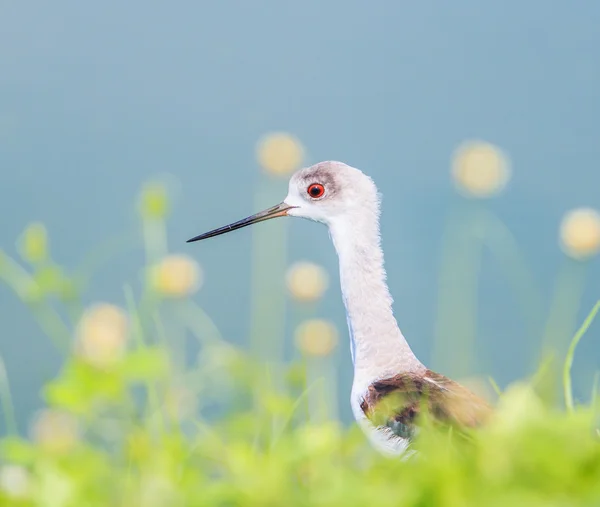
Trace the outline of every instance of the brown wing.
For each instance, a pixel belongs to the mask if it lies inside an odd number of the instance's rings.
[[[416,428],[415,421],[422,412],[428,411],[433,422],[451,426],[472,428],[484,423],[491,413],[491,407],[483,400],[461,385],[442,375],[429,370],[422,374],[405,373],[377,381],[370,385],[361,403],[361,407],[366,416],[377,426],[387,427],[396,435],[403,438],[413,438]]]

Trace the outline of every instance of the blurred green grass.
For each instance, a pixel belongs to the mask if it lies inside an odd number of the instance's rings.
[[[171,271],[161,272],[163,259],[169,254],[165,237],[168,197],[160,185],[152,184],[143,188],[140,200],[141,227],[147,255],[143,288],[138,295],[128,284],[123,287],[126,309],[103,308],[105,321],[90,320],[87,327],[80,325],[88,314],[81,302],[93,274],[92,267],[72,273],[52,260],[44,227],[37,223],[27,228],[19,242],[23,264],[0,252],[0,276],[31,309],[32,316],[64,355],[62,371],[42,391],[47,408],[34,418],[29,436],[17,434],[8,378],[0,367],[0,391],[5,432],[0,441],[0,505],[59,507],[102,506],[252,506],[307,505],[505,506],[600,505],[600,439],[597,386],[592,386],[588,404],[573,403],[569,372],[576,346],[598,310],[597,305],[574,338],[562,368],[539,369],[531,378],[516,383],[498,396],[496,416],[490,425],[465,440],[426,424],[415,445],[420,452],[413,460],[387,459],[375,453],[356,426],[342,424],[331,405],[337,394],[330,356],[300,355],[286,363],[276,334],[283,333],[283,305],[275,304],[276,316],[271,314],[257,275],[253,299],[256,315],[248,350],[225,342],[207,314],[189,298],[194,288],[185,286],[194,261],[185,259],[169,264]],[[471,217],[474,227],[461,236],[449,233],[455,243],[449,246],[472,260],[457,266],[473,282],[462,286],[464,343],[453,343],[459,354],[472,348],[477,258],[484,239],[508,262],[507,271],[526,272],[509,232],[489,212],[479,209]],[[270,248],[268,257],[257,247],[253,259],[256,273],[275,265],[284,274],[286,250]],[[515,288],[527,295],[524,303],[538,305],[534,290],[523,276],[516,275]],[[186,357],[186,338],[191,335],[199,352],[194,361]],[[565,403],[548,394],[546,384],[563,386]],[[119,310],[128,319],[128,328],[119,342]],[[441,320],[456,316],[452,301],[441,309]],[[570,292],[569,317],[579,305],[578,293]],[[269,241],[284,243],[286,233],[284,224]],[[277,323],[262,340],[263,322]],[[294,314],[309,317],[306,308]],[[78,341],[90,346],[78,349]]]

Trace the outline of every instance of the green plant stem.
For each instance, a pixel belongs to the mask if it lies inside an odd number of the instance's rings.
[[[256,356],[269,361],[279,361],[283,358],[286,309],[287,303],[283,293],[287,256],[287,235],[288,221],[284,218],[279,218],[252,228],[252,278],[251,349]],[[272,205],[273,195],[283,194],[284,186],[281,181],[261,177],[260,184],[255,197],[255,209],[263,209]]]
[[[542,294],[530,268],[514,236],[507,226],[494,214],[486,209],[482,216],[486,223],[485,232],[485,243],[491,253],[504,272],[520,305],[523,317],[527,324],[527,335],[531,337],[540,335],[543,318],[543,299]]]
[[[138,231],[132,232],[127,231],[119,234],[94,249],[79,265],[75,270],[73,274],[73,278],[79,291],[83,291],[87,287],[93,276],[98,270],[111,261],[118,255],[126,253],[133,250],[140,245],[140,237]]]
[[[300,406],[303,401],[306,401],[311,394],[314,389],[319,385],[319,379],[315,379],[309,384],[305,388],[299,395],[296,399],[289,413],[278,429],[274,434],[271,444],[272,449],[284,433],[285,429],[290,423],[294,415]]]
[[[574,408],[572,388],[571,370],[576,348],[579,342],[594,320],[600,308],[600,299],[592,309],[581,326],[572,338],[565,360],[563,370],[563,384],[566,409],[572,414]]]
[[[488,375],[488,380],[493,389],[498,396],[502,396],[502,392],[499,386],[493,377],[489,376]]]
[[[596,371],[594,375],[592,389],[591,393],[591,397],[592,405],[595,406],[596,404],[597,399],[599,391],[598,392],[598,388],[600,381],[600,371]]]
[[[17,426],[14,408],[10,388],[8,376],[3,359],[0,356],[0,406],[4,415],[6,431],[7,435],[17,435]]]
[[[309,385],[318,384],[320,388],[311,392],[308,396],[309,417],[312,423],[319,424],[337,418],[336,379],[335,370],[333,366],[333,357],[329,356],[323,357],[310,357],[306,358],[307,366],[307,382]]]
[[[0,276],[17,295],[31,310],[42,331],[48,336],[58,351],[64,354],[69,350],[71,335],[71,331],[51,305],[46,301],[42,299],[38,301],[32,301],[30,292],[32,288],[36,287],[36,283],[29,273],[17,262],[0,250],[0,257],[2,261],[0,268]]]
[[[188,299],[177,304],[174,310],[179,317],[196,338],[201,345],[213,345],[220,344],[224,341],[221,333],[217,326],[203,308],[193,301]]]
[[[139,348],[145,348],[146,344],[144,338],[144,332],[136,306],[133,291],[130,286],[126,285],[124,291],[128,310],[132,323],[132,333]],[[148,409],[151,414],[159,414],[159,427],[162,434],[165,430],[165,420],[160,406],[160,402],[156,386],[152,381],[146,381],[146,387],[148,394]]]
[[[152,266],[168,253],[168,249],[166,229],[166,223],[162,220],[148,220],[143,220],[143,229],[144,245],[146,256],[146,260],[147,266]]]
[[[542,354],[555,353],[561,356],[565,353],[566,340],[573,334],[577,321],[577,315],[580,309],[581,301],[585,283],[586,264],[567,258],[557,277],[554,293],[543,337]]]
[[[453,210],[448,220],[443,239],[437,314],[435,322],[433,358],[434,366],[448,375],[460,377],[468,375],[473,362],[473,350],[477,332],[477,320],[478,284],[482,258],[485,223],[479,203],[461,201],[459,209]]]

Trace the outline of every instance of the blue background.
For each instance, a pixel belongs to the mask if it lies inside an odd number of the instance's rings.
[[[292,3],[278,0],[146,2],[135,0],[24,2],[5,0],[0,5],[0,248],[15,255],[15,239],[30,221],[42,220],[49,230],[54,258],[73,267],[101,241],[135,226],[134,198],[142,183],[156,174],[169,173],[180,182],[168,231],[172,249],[190,253],[183,243],[190,236],[254,212],[254,190],[261,180],[254,156],[256,142],[266,131],[283,130],[296,134],[308,149],[308,163],[337,158],[370,173],[384,193],[382,228],[390,284],[400,325],[423,361],[430,359],[442,234],[448,211],[457,199],[449,175],[450,155],[461,141],[475,137],[495,143],[511,155],[514,174],[507,192],[488,205],[514,232],[548,305],[557,273],[564,260],[556,240],[561,215],[576,205],[600,207],[600,126],[599,3],[592,0],[550,3],[539,0],[492,2],[311,0]],[[248,231],[192,251],[204,267],[207,282],[197,297],[230,341],[244,343],[250,318],[250,261],[246,256],[252,236]],[[0,351],[7,365],[21,422],[40,404],[39,386],[55,374],[61,361],[23,306],[7,288],[0,285]],[[531,358],[525,356],[523,325],[514,297],[501,271],[486,257],[479,296],[479,338],[481,351],[502,385],[528,372]],[[308,259],[325,265],[333,280],[318,314],[334,319],[346,340],[345,317],[338,289],[335,253],[324,228],[297,220],[290,226],[290,259]],[[88,298],[122,302],[122,281],[138,277],[141,251],[116,258],[96,279]],[[600,333],[598,325],[582,343],[574,366],[586,373],[599,367]],[[581,317],[600,294],[598,261],[591,261]],[[351,372],[348,348],[342,343],[339,363],[344,416]],[[580,385],[580,396],[589,391],[590,375]],[[273,205],[284,196],[273,195]]]

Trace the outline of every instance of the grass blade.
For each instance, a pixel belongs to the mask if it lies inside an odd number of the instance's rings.
[[[600,300],[598,300],[571,341],[564,364],[563,373],[563,382],[565,402],[567,410],[572,413],[574,409],[572,387],[571,370],[576,348],[579,342],[594,320],[599,310],[600,312]]]

